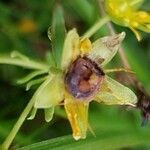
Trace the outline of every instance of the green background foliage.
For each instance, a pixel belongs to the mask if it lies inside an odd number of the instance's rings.
[[[87,139],[79,141],[74,141],[70,135],[71,131],[70,126],[62,107],[57,107],[55,116],[50,123],[45,123],[43,115],[44,115],[43,110],[39,111],[35,119],[31,121],[26,121],[14,141],[11,149],[16,149],[23,146],[30,145],[19,150],[40,149],[40,150],[49,149],[84,149],[91,150],[104,149],[108,150],[117,149],[147,150],[150,149],[150,124],[144,127],[141,127],[141,123],[140,112],[134,109],[127,109],[127,107],[111,106],[105,106],[101,104],[91,103],[89,112],[90,116],[89,118],[91,126],[96,136],[95,138],[89,131]],[[59,58],[61,54],[59,54],[62,44],[61,34],[57,33],[57,37],[59,37],[52,46],[47,36],[47,30],[49,26],[55,24],[55,21],[58,21],[61,16],[61,12],[56,15],[51,15],[58,9],[58,5],[62,8],[65,19],[66,30],[76,27],[80,35],[84,33],[101,17],[99,11],[97,1],[93,0],[65,0],[61,1],[49,0],[0,0],[0,54],[10,53],[11,51],[16,50],[33,58],[49,62],[53,61],[49,53],[54,45],[57,50],[54,55]],[[31,97],[37,86],[33,87],[29,92],[25,92],[25,86],[17,85],[16,81],[24,75],[28,73],[28,70],[12,66],[2,65],[0,67],[0,143],[3,141],[10,131],[22,111]],[[132,32],[128,29],[114,25],[115,29],[119,32],[126,31],[126,37],[123,43],[129,62],[135,72],[137,77],[142,83],[150,95],[150,34],[142,33],[143,40],[139,43]],[[31,31],[26,32],[21,30],[24,20],[29,20],[34,27]],[[106,27],[102,27],[92,38],[92,40],[109,34]],[[116,56],[107,68],[116,68],[122,66],[118,55]],[[147,10],[150,8],[150,1],[146,0],[142,7]],[[44,142],[32,144],[43,140]],[[117,80],[118,74],[114,74]],[[52,31],[55,30],[52,26]]]

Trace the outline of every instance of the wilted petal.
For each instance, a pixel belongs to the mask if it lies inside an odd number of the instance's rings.
[[[61,66],[62,70],[66,70],[69,67],[70,63],[78,57],[80,53],[79,48],[79,36],[76,30],[77,29],[72,29],[72,30],[68,32],[65,40],[63,51],[62,55],[62,59]]]
[[[107,76],[106,77],[101,88],[99,93],[97,95],[95,99],[97,100],[95,101],[101,102],[108,105],[128,105],[135,106],[135,105],[137,102],[137,98],[135,94],[128,88],[118,82]]]
[[[87,38],[82,40],[81,38],[80,45],[80,49],[81,55],[85,55],[91,51],[92,49],[92,45],[91,41]]]
[[[79,101],[75,99],[69,95],[67,93],[65,100],[65,109],[69,120],[72,128],[73,134],[74,139],[79,140],[77,139],[82,139],[86,138],[86,134],[88,126],[88,109],[89,103],[81,101]]]
[[[62,76],[58,74],[59,75],[52,75],[49,77],[47,79],[41,86],[38,92],[36,93],[35,98],[36,99],[35,102],[34,107],[37,108],[49,108],[53,106],[57,105],[63,100],[64,96],[64,87],[63,78]]]
[[[117,52],[119,48],[121,43],[125,36],[125,32],[122,32],[122,33],[111,36],[107,36],[99,39],[94,42],[92,46],[93,46],[92,50],[87,54],[88,58],[89,58],[94,61],[101,66],[103,66],[107,64],[115,55]]]

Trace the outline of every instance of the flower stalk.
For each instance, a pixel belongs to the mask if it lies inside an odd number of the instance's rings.
[[[20,116],[18,120],[9,134],[3,143],[1,147],[2,149],[3,150],[7,150],[10,146],[17,133],[21,127],[23,123],[27,117],[31,110],[33,106],[35,100],[33,97],[29,102],[24,110]]]
[[[45,64],[41,63],[28,59],[28,60],[26,59],[14,58],[7,56],[0,56],[0,64],[6,64],[19,66],[30,69],[46,70],[48,71],[49,70],[49,66]]]
[[[95,24],[84,34],[82,38],[83,40],[87,38],[90,38],[95,32],[96,34],[97,29],[98,30],[110,20],[108,16],[106,14],[105,16],[99,19],[96,24]]]

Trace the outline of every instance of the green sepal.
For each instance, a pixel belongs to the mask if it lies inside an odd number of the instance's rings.
[[[38,109],[33,107],[30,115],[27,119],[28,120],[33,120],[35,117],[37,110]]]
[[[41,75],[45,73],[47,73],[47,71],[41,70],[36,70],[38,71],[34,71],[29,74],[26,76],[18,80],[17,81],[18,84],[24,84],[28,82],[37,76]]]
[[[95,99],[96,101],[101,102],[108,105],[126,105],[135,106],[137,102],[137,98],[133,91],[132,91],[128,88],[118,82],[107,76],[106,76],[102,85],[100,89],[100,91],[97,95]]]
[[[63,79],[62,75],[49,75],[49,76],[45,82],[47,82],[44,84],[46,84],[41,90],[41,92],[36,95],[36,100],[34,106],[36,108],[49,108],[57,105],[63,100],[64,96],[64,86]]]
[[[54,112],[54,107],[52,107],[44,109],[45,116],[45,120],[46,122],[50,122],[52,120]]]
[[[49,28],[48,33],[50,40],[51,38],[52,44],[52,51],[55,61],[56,67],[59,68],[60,68],[61,61],[61,57],[64,43],[65,35],[65,25],[63,13],[63,10],[61,6],[57,4],[54,9],[52,21],[52,26],[53,27]]]
[[[35,85],[39,84],[45,81],[46,77],[43,77],[29,81],[26,85],[26,91],[30,90],[31,87]]]

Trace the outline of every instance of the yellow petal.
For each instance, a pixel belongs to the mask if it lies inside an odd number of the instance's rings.
[[[139,32],[135,29],[133,27],[129,27],[135,35],[138,41],[141,41],[141,36]]]
[[[150,13],[148,12],[143,11],[139,11],[137,10],[141,5],[143,2],[143,0],[105,0],[105,8],[108,14],[111,18],[113,22],[122,26],[129,27],[133,32],[138,40],[139,41],[141,40],[140,33],[135,29],[138,29],[148,33],[150,33]]]
[[[85,55],[86,53],[87,55],[88,51],[89,53],[92,48],[92,44],[91,41],[87,38],[85,39],[80,41],[80,47],[81,55]]]
[[[143,11],[139,11],[134,13],[135,22],[137,22],[137,24],[135,25],[133,24],[134,27],[145,32],[150,33],[150,13]]]
[[[143,11],[137,11],[135,15],[137,17],[135,18],[138,22],[145,23],[150,23],[150,13]]]
[[[89,103],[81,101],[74,99],[71,95],[67,94],[65,96],[65,109],[69,120],[72,128],[73,134],[73,136],[75,140],[82,139],[86,138],[86,134],[88,126],[88,109]]]
[[[80,54],[79,45],[79,36],[76,30],[77,29],[72,29],[74,30],[69,31],[67,34],[64,45],[62,56],[61,66],[62,70],[66,70],[69,66],[71,62],[75,60]]]
[[[128,2],[130,6],[131,7],[135,9],[137,9],[143,4],[144,0],[127,0],[125,1],[129,1]]]

